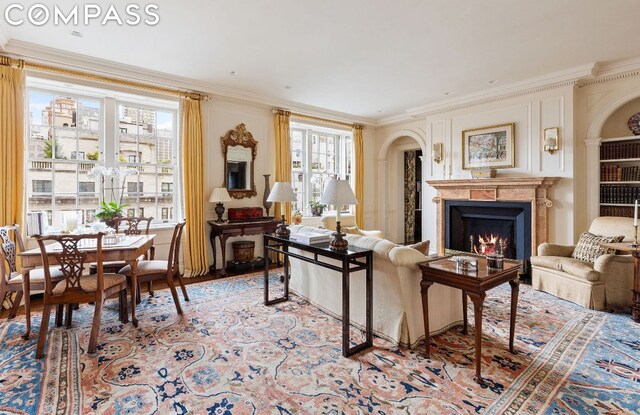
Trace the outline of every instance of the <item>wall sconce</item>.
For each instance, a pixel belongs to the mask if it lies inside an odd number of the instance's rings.
[[[553,128],[548,128],[544,129],[544,136],[543,147],[544,151],[546,151],[551,154],[559,149],[559,130],[557,126]]]
[[[442,153],[443,146],[442,143],[434,143],[432,146],[432,159],[436,164],[440,164],[443,158]]]

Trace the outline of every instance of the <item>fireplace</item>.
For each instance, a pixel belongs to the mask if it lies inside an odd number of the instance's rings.
[[[531,227],[532,216],[531,203],[522,202],[476,201],[447,200],[444,204],[444,214],[445,248],[487,255],[491,253],[501,253],[507,258],[525,260],[531,256]]]

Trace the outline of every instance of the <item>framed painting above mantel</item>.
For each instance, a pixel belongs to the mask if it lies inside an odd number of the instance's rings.
[[[466,130],[462,131],[462,156],[463,154],[462,167],[465,170],[480,169],[489,169],[508,168],[515,167],[515,123],[504,124]]]

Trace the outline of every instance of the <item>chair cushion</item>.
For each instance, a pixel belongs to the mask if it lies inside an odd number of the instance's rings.
[[[80,280],[80,284],[82,288],[85,293],[89,293],[96,292],[97,288],[98,280],[97,275],[83,275]],[[104,286],[105,290],[126,281],[126,276],[119,274],[103,274]],[[65,290],[66,284],[66,280],[61,281],[54,287],[53,292],[54,295],[58,295],[62,294]]]
[[[566,257],[552,256],[532,256],[530,259],[532,266],[535,266],[564,272],[585,280],[593,282],[600,280],[600,273],[593,269],[593,263],[588,262]]]
[[[30,283],[39,283],[44,281],[44,268],[40,267],[32,270],[29,273]],[[50,266],[50,273],[52,281],[58,281],[64,278],[63,274],[60,270],[59,266]],[[22,282],[22,275],[21,275],[11,279],[14,281],[17,279]]]
[[[606,248],[601,245],[603,243],[615,243],[620,242],[624,239],[624,235],[616,236],[601,236],[595,235],[589,232],[585,232],[580,235],[579,240],[572,254],[572,258],[593,263],[597,257],[606,254],[615,254],[616,250],[614,249]]]
[[[167,260],[151,260],[149,261],[139,261],[137,269],[137,275],[139,276],[157,274],[161,274],[166,273],[168,266]],[[127,265],[120,270],[119,273],[127,276],[131,276],[131,266]]]

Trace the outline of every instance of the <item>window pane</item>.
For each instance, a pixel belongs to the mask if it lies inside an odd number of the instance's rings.
[[[93,132],[97,135],[100,129],[101,121],[101,113],[100,102],[84,99],[78,100],[79,128],[88,132]]]

